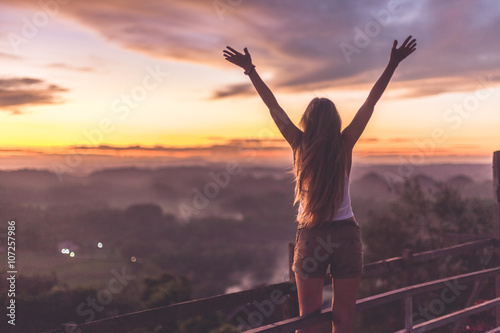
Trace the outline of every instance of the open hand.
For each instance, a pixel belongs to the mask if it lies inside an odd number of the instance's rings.
[[[390,57],[390,61],[396,63],[394,64],[398,64],[416,50],[416,44],[417,46],[416,39],[409,40],[413,37],[410,35],[403,43],[401,47],[397,49],[397,44],[398,44],[397,40],[394,40],[394,43],[392,48]]]
[[[250,70],[253,66],[252,62],[251,57],[246,47],[244,49],[244,54],[241,53],[228,46],[227,45],[227,49],[223,51],[225,59],[230,62],[242,68],[246,71]]]

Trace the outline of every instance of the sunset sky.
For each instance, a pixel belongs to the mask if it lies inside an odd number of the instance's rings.
[[[122,164],[172,163],[191,158],[213,160],[256,154],[261,158],[290,160],[290,152],[243,71],[223,59],[222,51],[227,44],[238,50],[248,47],[258,71],[274,92],[291,119],[297,124],[308,102],[315,96],[328,97],[334,101],[346,127],[387,63],[393,39],[401,41],[410,34],[417,38],[417,51],[401,64],[356,149],[358,161],[400,163],[405,160],[417,163],[450,162],[489,162],[493,151],[500,149],[500,1],[495,0],[463,1],[417,1],[233,0],[145,1],[129,0],[2,0],[0,7],[0,58],[2,65],[0,76],[0,168],[49,166],[56,162],[72,168],[118,159]]]

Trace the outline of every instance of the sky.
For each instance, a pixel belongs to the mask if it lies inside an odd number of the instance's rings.
[[[0,62],[0,168],[42,167],[67,172],[103,166],[128,165],[153,166],[178,163],[238,159],[260,163],[291,162],[291,152],[271,119],[267,110],[241,69],[224,60],[222,51],[228,45],[238,50],[248,47],[256,68],[296,125],[309,101],[316,96],[334,100],[343,120],[343,127],[347,126],[387,64],[393,40],[402,41],[411,34],[418,42],[417,51],[400,64],[386,92],[376,107],[374,115],[355,149],[355,160],[365,163],[489,163],[494,150],[500,150],[500,49],[498,35],[500,28],[500,2],[493,0],[464,1],[392,0],[377,1],[273,0],[192,0],[188,1],[132,0],[2,0],[0,7]]]

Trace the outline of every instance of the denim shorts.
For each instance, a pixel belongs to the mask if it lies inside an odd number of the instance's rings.
[[[292,270],[303,278],[318,278],[325,277],[329,265],[332,278],[348,278],[361,277],[363,270],[363,263],[362,248],[359,225],[355,222],[351,220],[342,220],[327,222],[319,226],[311,227],[299,227],[297,231]]]

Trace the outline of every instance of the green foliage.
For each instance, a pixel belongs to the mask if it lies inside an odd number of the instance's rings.
[[[236,333],[237,329],[233,326],[226,323],[224,323],[224,317],[219,313],[215,313],[207,315],[195,317],[179,322],[178,333],[219,333]]]
[[[169,305],[190,300],[191,298],[192,290],[190,282],[186,277],[176,277],[170,274],[164,274],[157,279],[147,278],[144,280],[145,290],[142,297],[143,305],[145,309]]]
[[[177,303],[191,300],[191,283],[186,277],[176,277],[170,274],[163,274],[157,279],[148,278],[144,280],[145,289],[142,297],[143,305],[145,309],[171,305]],[[237,333],[236,329],[227,323],[224,316],[218,312],[214,312],[202,316],[198,316],[183,320],[172,322],[157,326],[152,330],[156,333]]]
[[[139,310],[137,299],[128,296],[123,293],[114,294],[112,300],[106,304],[101,304],[96,298],[100,291],[92,288],[70,288],[58,286],[56,275],[27,277],[19,275],[17,281],[16,308],[16,327],[20,332],[33,333],[57,328],[63,323],[84,323],[121,314],[134,312]],[[191,282],[186,277],[177,277],[166,273],[156,278],[148,278],[143,280],[142,309],[148,309],[191,300]],[[150,332],[187,333],[236,333],[237,331],[235,327],[227,323],[224,314],[214,312],[203,316],[199,316],[154,327]],[[0,294],[0,304],[6,307],[8,299],[6,291]],[[0,331],[7,331],[6,320],[0,324]],[[88,303],[93,299],[95,303]],[[140,332],[146,332],[143,328]],[[1,276],[3,280],[6,276]]]
[[[37,332],[52,329],[58,327],[61,323],[73,321],[74,322],[82,322],[82,318],[75,311],[77,307],[89,297],[95,297],[97,290],[80,288],[74,289],[68,289],[57,287],[54,285],[55,280],[53,276],[49,277],[40,276],[28,277],[20,275],[16,278],[19,283],[16,287],[16,293],[15,298],[7,298],[7,291],[0,293],[0,303],[3,307],[11,299],[15,299],[16,309],[16,328],[21,332]],[[0,325],[0,331],[7,331],[5,327],[6,321],[2,321]],[[5,276],[1,275],[2,280],[5,280]]]

